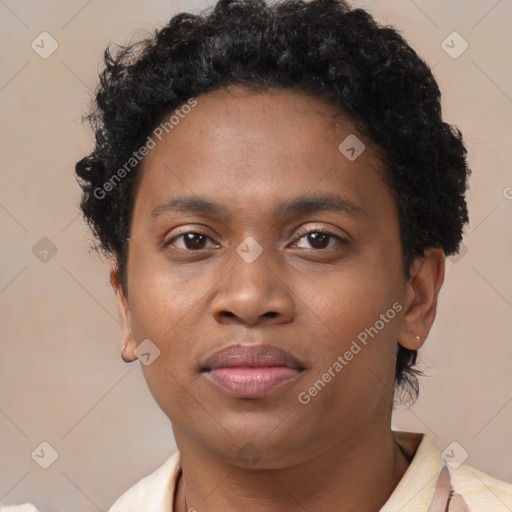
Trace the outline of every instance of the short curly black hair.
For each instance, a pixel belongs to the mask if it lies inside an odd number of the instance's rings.
[[[81,210],[99,242],[98,247],[116,261],[122,286],[126,292],[126,261],[131,216],[137,185],[139,161],[119,179],[120,171],[166,115],[202,94],[234,85],[260,91],[281,88],[299,90],[329,100],[335,110],[347,113],[356,127],[380,149],[383,169],[398,206],[404,274],[408,278],[411,262],[428,248],[441,247],[446,255],[457,253],[468,217],[465,193],[470,172],[466,159],[466,150],[460,131],[442,120],[439,88],[428,66],[393,27],[380,25],[363,9],[350,7],[344,0],[287,0],[268,4],[261,0],[220,0],[215,7],[199,14],[179,13],[150,38],[127,46],[118,46],[114,55],[108,47],[104,54],[105,68],[102,72],[92,112],[86,117],[94,129],[96,145],[93,152],[75,164],[82,192]],[[417,352],[398,345],[394,389],[407,390],[413,399],[418,397]]]

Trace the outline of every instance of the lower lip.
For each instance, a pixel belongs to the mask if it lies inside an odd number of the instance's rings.
[[[299,369],[286,367],[238,367],[234,368],[220,368],[209,371],[205,373],[213,382],[233,396],[241,398],[258,398],[266,395],[278,387],[296,378],[302,372]]]

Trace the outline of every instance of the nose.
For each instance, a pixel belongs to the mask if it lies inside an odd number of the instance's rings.
[[[269,250],[264,250],[257,259],[249,263],[242,258],[236,252],[233,256],[234,263],[224,277],[220,280],[217,292],[212,301],[212,314],[218,323],[238,323],[250,326],[260,323],[288,323],[293,319],[295,312],[295,305],[292,288],[274,260],[270,257]]]

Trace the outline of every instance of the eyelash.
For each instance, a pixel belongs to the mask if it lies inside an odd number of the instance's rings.
[[[323,229],[313,229],[302,234],[297,238],[295,244],[303,238],[311,234],[316,233],[320,233],[328,236],[332,239],[334,239],[341,245],[348,245],[348,240],[340,236],[330,232]],[[200,230],[195,230],[193,231],[185,231],[174,236],[168,240],[164,241],[163,248],[166,248],[171,245],[175,241],[181,237],[188,234],[192,234],[201,235],[211,240],[211,238],[204,232]],[[328,247],[323,249],[317,249],[313,248],[304,250],[317,251],[327,251],[333,247]],[[204,249],[193,250],[189,249],[185,249],[179,248],[178,250],[189,252],[199,252]]]

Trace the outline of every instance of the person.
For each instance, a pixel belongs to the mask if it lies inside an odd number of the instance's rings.
[[[428,435],[391,430],[393,404],[418,397],[417,355],[435,320],[438,295],[444,280],[445,257],[457,253],[468,216],[465,194],[470,173],[462,133],[442,120],[440,90],[428,66],[393,27],[380,25],[369,13],[342,0],[286,0],[277,2],[220,0],[210,12],[177,14],[149,39],[113,50],[107,47],[94,107],[88,117],[97,135],[94,150],[75,165],[82,192],[81,209],[98,240],[98,247],[112,259],[110,278],[116,296],[122,328],[121,356],[126,363],[139,359],[150,393],[171,422],[178,451],[153,473],[134,485],[112,505],[110,512],[359,511],[504,511],[512,508],[512,486],[464,464],[446,462]]]

